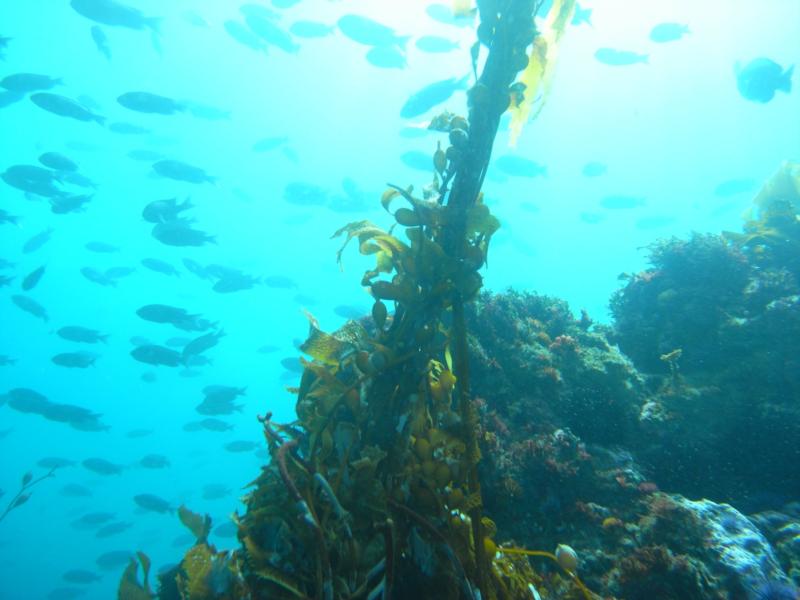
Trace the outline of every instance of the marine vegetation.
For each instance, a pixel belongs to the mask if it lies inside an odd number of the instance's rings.
[[[0,515],[0,523],[6,518],[10,512],[18,508],[24,504],[30,499],[32,492],[32,488],[43,481],[55,475],[55,467],[52,467],[46,474],[34,479],[33,472],[26,472],[23,476],[21,481],[20,488],[16,495],[10,500],[6,507]],[[0,496],[4,495],[1,489],[0,491]]]
[[[310,333],[301,349],[312,360],[300,359],[304,368],[297,393],[296,420],[288,424],[275,423],[268,412],[261,420],[271,460],[252,485],[245,514],[235,518],[242,547],[233,553],[218,552],[205,541],[210,522],[182,508],[180,518],[193,529],[198,540],[176,569],[162,577],[160,599],[202,600],[208,598],[362,598],[529,599],[542,579],[531,569],[527,555],[550,559],[564,572],[568,597],[592,597],[577,575],[577,554],[566,545],[553,552],[527,551],[498,541],[496,524],[484,513],[478,467],[481,459],[477,405],[471,394],[465,307],[479,295],[490,241],[500,224],[483,201],[481,192],[500,118],[526,87],[513,79],[529,62],[526,50],[536,38],[533,16],[541,3],[533,0],[505,2],[478,1],[481,22],[473,52],[474,66],[482,50],[488,49],[482,72],[468,93],[469,119],[446,112],[433,119],[428,128],[446,134],[450,145],[437,147],[430,164],[434,179],[420,191],[391,184],[380,200],[395,222],[387,231],[368,221],[351,222],[333,234],[345,240],[337,256],[340,263],[347,243],[355,240],[361,254],[375,257],[375,265],[360,280],[374,298],[370,319],[349,322],[334,333],[324,332],[309,313]],[[136,564],[132,562],[121,584],[147,592],[147,582],[135,585]],[[571,2],[555,3],[569,21]]]

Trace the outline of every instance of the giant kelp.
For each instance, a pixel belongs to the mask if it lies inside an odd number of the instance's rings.
[[[395,222],[387,231],[368,221],[350,222],[333,235],[345,238],[338,260],[349,242],[355,241],[361,254],[375,256],[375,266],[364,274],[361,283],[375,298],[369,322],[349,322],[335,333],[324,332],[310,314],[310,334],[301,348],[312,360],[301,359],[304,368],[297,392],[297,421],[283,426],[266,414],[261,420],[272,461],[253,483],[245,514],[236,520],[242,548],[231,555],[219,554],[202,539],[189,551],[169,584],[162,587],[161,598],[201,599],[214,597],[251,598],[529,598],[536,578],[523,553],[497,548],[495,524],[482,513],[483,502],[477,468],[480,458],[477,416],[470,393],[464,304],[475,298],[483,283],[479,270],[486,262],[490,240],[500,224],[482,200],[481,190],[501,116],[525,86],[512,85],[517,73],[529,63],[526,50],[535,37],[533,16],[540,3],[533,0],[479,1],[480,24],[473,56],[476,65],[481,49],[489,49],[479,78],[468,94],[469,119],[446,112],[432,120],[430,128],[447,134],[449,145],[432,154],[433,181],[417,193],[413,187],[390,185],[380,200]],[[588,597],[569,562],[560,562],[579,590]]]

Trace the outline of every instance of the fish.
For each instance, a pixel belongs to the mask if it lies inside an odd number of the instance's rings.
[[[737,89],[742,97],[753,102],[766,103],[772,100],[776,92],[790,93],[792,88],[791,78],[793,74],[794,64],[784,70],[779,64],[770,59],[762,57],[753,60],[743,66],[737,62],[734,67],[737,83]]]
[[[28,274],[23,280],[21,285],[22,291],[29,291],[33,289],[38,284],[42,277],[44,273],[46,268],[45,266],[41,266]]]
[[[133,497],[134,502],[141,508],[150,512],[167,513],[174,512],[175,508],[166,500],[154,494],[144,493],[142,494],[138,494]]]
[[[358,43],[369,46],[380,47],[396,46],[404,48],[409,38],[408,36],[398,36],[393,29],[376,21],[364,16],[352,14],[346,14],[338,19],[337,24],[339,28],[345,36]]]
[[[63,486],[60,491],[60,495],[67,497],[90,497],[93,495],[92,491],[88,487],[78,484],[70,483]]]
[[[287,53],[294,54],[298,52],[300,47],[293,39],[291,35],[282,29],[271,20],[262,17],[254,14],[250,14],[245,17],[246,23],[253,32],[270,45],[277,47]]]
[[[222,109],[212,106],[195,102],[186,102],[186,106],[191,115],[195,117],[207,120],[220,120],[229,119],[231,115],[231,111]]]
[[[277,148],[288,143],[288,136],[274,136],[272,137],[263,138],[255,143],[252,147],[253,152],[266,152]]]
[[[19,101],[25,97],[25,94],[5,90],[0,93],[0,109],[11,105]]]
[[[229,520],[216,527],[213,531],[213,534],[219,537],[224,538],[235,538],[238,533],[238,526],[233,520]]]
[[[580,220],[588,224],[597,224],[601,222],[605,219],[605,216],[599,213],[581,212],[580,216]]]
[[[657,43],[666,43],[680,40],[684,36],[690,33],[689,29],[687,25],[674,22],[665,22],[655,25],[651,30],[649,36],[650,40]]]
[[[84,207],[93,199],[93,195],[89,194],[90,195],[76,195],[64,197],[56,197],[48,199],[52,213],[57,214],[66,214],[76,212],[82,212],[86,209]]]
[[[107,343],[109,335],[100,333],[99,331],[79,326],[65,326],[58,329],[56,334],[63,339],[74,342],[92,344],[101,343]]]
[[[188,23],[196,27],[208,27],[208,23],[200,14],[195,11],[185,11],[182,15],[183,19]]]
[[[90,251],[97,253],[116,253],[120,251],[120,247],[105,242],[99,241],[91,241],[84,244],[84,248]]]
[[[139,463],[142,467],[150,469],[160,469],[169,467],[171,463],[168,457],[160,454],[147,454],[139,460]]]
[[[540,176],[547,176],[547,167],[523,157],[511,154],[506,154],[493,161],[494,166],[507,175],[532,178]]]
[[[90,30],[91,36],[97,49],[107,60],[111,60],[112,56],[110,47],[108,43],[108,39],[103,29],[98,25],[93,25]]]
[[[0,224],[7,224],[18,225],[19,223],[20,217],[13,215],[2,209],[0,209]]]
[[[212,290],[219,293],[231,293],[251,289],[261,281],[257,278],[243,273],[238,273],[229,275],[220,279],[213,285]]]
[[[146,16],[139,10],[114,0],[71,0],[70,5],[77,13],[97,23],[104,25],[140,30],[149,29],[157,34],[160,22],[160,18]]]
[[[159,223],[152,228],[151,235],[157,240],[166,245],[180,247],[199,247],[209,243],[216,243],[216,237],[203,231],[192,228],[185,221],[169,221],[171,222]]]
[[[99,285],[107,287],[116,287],[117,283],[114,279],[102,272],[90,267],[84,267],[80,269],[80,273],[88,280]]]
[[[280,347],[275,345],[270,344],[266,344],[259,347],[256,351],[261,354],[268,354],[273,353],[280,349]]]
[[[465,89],[469,77],[468,75],[460,79],[452,78],[438,81],[430,84],[421,89],[408,98],[402,107],[400,112],[400,116],[407,119],[421,116],[436,106],[448,100],[456,91]]]
[[[119,534],[129,529],[134,524],[126,522],[113,522],[115,523],[110,523],[99,528],[95,533],[95,537],[99,539],[105,539]]]
[[[163,177],[171,179],[196,184],[207,183],[214,183],[217,179],[209,175],[203,169],[181,161],[168,159],[153,163],[152,167],[155,172]]]
[[[249,440],[235,440],[224,445],[224,449],[229,452],[236,453],[249,452],[261,446],[257,443]]]
[[[370,309],[362,306],[346,305],[336,305],[333,310],[335,314],[344,318],[355,320],[360,319],[370,313]]]
[[[402,51],[393,46],[380,46],[371,48],[366,54],[366,58],[369,63],[379,68],[394,68],[401,69],[407,66],[406,58]]]
[[[222,420],[211,417],[202,420],[187,423],[183,426],[183,430],[189,432],[204,430],[215,432],[225,432],[234,429],[233,425]]]
[[[6,184],[28,193],[50,198],[57,197],[65,195],[65,191],[55,186],[61,182],[58,173],[51,170],[34,165],[28,165],[20,164],[8,167],[0,176]]]
[[[147,383],[153,383],[157,381],[157,375],[154,371],[150,371],[143,373],[140,377],[141,380]]]
[[[134,554],[128,550],[116,550],[112,551],[106,552],[96,558],[95,562],[102,570],[109,571],[119,571],[123,566],[127,565],[130,561],[135,559]]]
[[[757,185],[755,180],[743,178],[734,178],[722,182],[715,187],[713,192],[716,196],[724,198],[730,197],[735,195],[753,190]]]
[[[61,457],[49,456],[50,457],[45,457],[37,461],[37,466],[46,469],[59,469],[74,466],[78,463],[75,461]],[[33,390],[28,390],[26,391],[30,392]]]
[[[100,421],[101,415],[79,406],[68,404],[52,402],[45,395],[28,388],[16,388],[9,391],[5,396],[8,406],[16,411],[24,413],[37,414],[48,420],[65,423],[78,430],[85,431],[101,431],[109,428]]]
[[[191,356],[195,356],[203,353],[217,345],[221,337],[225,336],[225,332],[221,330],[220,331],[208,333],[192,340],[183,348],[182,353],[186,360]]]
[[[289,32],[297,37],[306,38],[308,39],[325,37],[329,35],[335,30],[334,26],[329,25],[315,21],[307,20],[298,20],[291,24],[289,28]]]
[[[12,366],[16,364],[17,360],[6,355],[0,354],[0,366]]]
[[[185,309],[169,305],[159,304],[150,304],[140,307],[136,312],[137,316],[147,321],[163,324],[171,324],[179,329],[186,331],[205,331],[211,328],[214,324],[196,314],[190,314]]]
[[[151,150],[141,149],[136,149],[128,152],[126,156],[134,160],[146,162],[154,162],[159,160],[163,158],[163,155],[157,152]]]
[[[46,111],[56,115],[84,122],[88,122],[93,121],[102,125],[105,123],[105,117],[95,114],[75,100],[62,95],[46,92],[39,92],[30,96],[30,100],[39,107]]]
[[[432,35],[428,35],[418,38],[415,42],[415,46],[421,51],[429,53],[445,53],[459,48],[459,43],[443,37]]]
[[[598,177],[607,173],[608,169],[606,164],[594,161],[590,161],[584,165],[581,171],[582,175],[586,177]]]
[[[125,467],[122,465],[116,464],[103,458],[95,457],[85,459],[81,462],[82,466],[88,470],[96,474],[105,476],[120,475],[123,471]]]
[[[40,304],[31,298],[27,296],[17,294],[11,296],[12,302],[20,309],[46,322],[49,321],[49,316],[45,308]]]
[[[86,352],[68,352],[54,355],[50,361],[57,365],[68,368],[87,368],[95,364],[97,357],[96,355]]]
[[[629,209],[644,205],[646,200],[642,197],[638,197],[618,194],[619,195],[608,195],[602,198],[600,204],[603,208],[615,210],[620,209]]]
[[[85,591],[81,588],[69,587],[59,587],[50,591],[46,596],[46,600],[75,600],[84,595]]]
[[[263,279],[264,284],[269,287],[283,289],[294,289],[298,288],[298,284],[295,281],[288,277],[279,275],[271,275],[273,276],[268,276]]]
[[[146,437],[153,434],[153,430],[147,429],[133,429],[126,433],[126,437],[133,439],[137,439],[141,438]]]
[[[71,159],[64,155],[57,152],[45,152],[38,157],[39,162],[46,167],[57,171],[68,172],[74,172],[78,171],[78,165]]]
[[[593,56],[601,63],[611,66],[628,66],[638,64],[647,64],[649,60],[649,55],[636,53],[635,52],[616,49],[604,47],[597,49]]]
[[[194,207],[188,198],[180,204],[175,197],[166,199],[153,201],[147,204],[141,213],[144,220],[153,223],[165,223],[174,221],[179,218],[181,213]]]
[[[429,153],[415,150],[405,152],[400,156],[400,160],[407,166],[412,169],[418,170],[431,173],[434,171],[434,165],[432,155]]]
[[[0,287],[5,287],[10,285],[14,278],[12,277],[4,276],[0,276]]]
[[[8,47],[8,43],[10,42],[12,38],[7,37],[3,36],[0,36],[0,60],[5,60],[5,56],[3,52]]]
[[[328,192],[319,186],[303,182],[290,182],[284,188],[283,198],[289,203],[300,206],[304,206],[325,205],[328,200]]]
[[[179,336],[175,336],[166,340],[165,345],[169,347],[182,348],[186,346],[191,340],[191,339],[184,337]]]
[[[151,344],[136,347],[130,353],[133,358],[140,362],[157,366],[161,365],[169,367],[175,367],[180,366],[183,362],[182,355],[176,351],[159,345]]]
[[[297,357],[291,356],[293,357],[286,357],[280,360],[280,364],[288,371],[293,373],[302,374],[304,370],[304,366]]]
[[[224,498],[230,495],[232,491],[227,485],[220,483],[205,484],[202,489],[202,498],[208,500],[212,500]]]
[[[93,529],[112,520],[117,516],[113,513],[102,511],[98,511],[96,512],[88,513],[71,522],[72,526],[78,529]]]
[[[202,279],[206,280],[211,278],[210,274],[206,272],[206,268],[193,259],[185,258],[182,261],[182,262],[188,271],[193,274]]]
[[[455,14],[451,6],[439,3],[433,3],[426,6],[426,14],[432,19],[445,24],[461,27],[472,25],[474,21],[473,15],[469,14],[463,15],[459,15]]]
[[[223,26],[227,33],[236,41],[240,44],[255,51],[267,53],[267,45],[265,41],[246,26],[238,21],[232,20],[228,20],[224,22]]]
[[[133,91],[122,94],[117,97],[117,101],[120,105],[133,111],[148,114],[170,115],[185,111],[187,108],[186,104],[165,96],[143,91]]]
[[[109,125],[109,130],[115,133],[126,135],[143,135],[151,133],[150,129],[137,125],[125,122],[115,122]],[[150,151],[150,155],[156,155],[156,158],[160,158],[160,154]],[[146,151],[137,151],[139,152],[148,152]],[[133,150],[129,155],[133,152],[137,152]]]
[[[0,82],[0,86],[11,92],[25,94],[37,91],[48,90],[63,84],[61,79],[49,77],[50,76],[31,73],[17,73],[4,77]]]
[[[155,272],[170,276],[180,276],[180,272],[172,265],[162,260],[154,258],[145,258],[140,261],[143,266]]]

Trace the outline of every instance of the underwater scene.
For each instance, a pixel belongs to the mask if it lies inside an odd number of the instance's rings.
[[[0,600],[243,600],[800,600],[800,93],[800,2],[792,0],[5,0],[0,9]]]

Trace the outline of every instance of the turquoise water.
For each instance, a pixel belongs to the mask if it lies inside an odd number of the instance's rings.
[[[20,219],[0,226],[0,257],[14,264],[0,273],[14,279],[0,289],[0,354],[16,362],[0,367],[0,393],[26,387],[53,401],[99,412],[103,431],[88,431],[1,406],[2,504],[12,499],[25,472],[45,475],[41,460],[53,456],[74,462],[35,486],[30,499],[0,522],[0,598],[67,598],[76,589],[86,598],[111,598],[125,558],[104,568],[96,562],[104,553],[146,550],[158,568],[174,562],[191,543],[171,511],[144,510],[133,497],[153,493],[171,508],[184,504],[224,525],[265,457],[258,451],[231,452],[262,440],[256,416],[272,410],[278,420],[291,420],[294,399],[283,387],[296,379],[285,367],[298,355],[292,344],[307,333],[306,308],[330,331],[371,304],[358,282],[367,263],[348,251],[339,270],[332,232],[351,220],[369,219],[388,227],[390,219],[377,202],[387,182],[421,188],[432,176],[400,159],[408,152],[432,153],[439,138],[416,127],[444,108],[464,114],[467,95],[459,88],[446,103],[408,120],[399,116],[406,99],[430,83],[469,74],[474,28],[431,19],[423,2],[305,0],[261,5],[275,14],[267,20],[285,32],[300,20],[329,26],[321,37],[292,36],[290,53],[256,36],[265,49],[255,50],[233,39],[224,23],[244,23],[246,14],[233,2],[135,2],[142,14],[160,18],[140,29],[97,23],[72,8],[68,0],[0,3],[0,36],[10,38],[0,63],[0,78],[27,71],[63,80],[52,89],[27,91],[0,109],[0,172],[17,165],[38,165],[41,154],[54,151],[70,158],[95,187],[70,183],[63,172],[54,185],[66,194],[92,195],[82,211],[54,214],[48,198],[0,181],[0,208]],[[738,228],[756,190],[783,160],[800,158],[800,95],[778,91],[768,103],[749,101],[738,90],[734,66],[765,56],[785,69],[800,61],[797,33],[800,4],[775,0],[767,2],[587,2],[592,21],[569,27],[563,39],[552,90],[539,119],[527,125],[515,150],[509,149],[505,127],[497,139],[495,157],[513,154],[546,167],[546,174],[529,177],[495,166],[483,191],[504,226],[492,245],[486,283],[492,290],[513,286],[559,296],[601,321],[608,319],[606,305],[620,272],[640,270],[645,260],[641,248],[657,237]],[[187,368],[148,365],[130,355],[137,345],[158,343],[180,353],[181,343],[204,334],[142,319],[136,311],[151,303],[181,307],[218,325],[207,331],[225,330],[217,345],[200,354],[210,363]],[[191,226],[216,238],[198,248],[160,243],[141,213],[150,202],[191,197]],[[335,25],[345,15],[365,15],[410,38],[399,55],[404,66],[380,67],[366,60],[369,50]],[[196,409],[210,384],[247,388],[233,414],[201,415]],[[260,280],[247,290],[214,292],[219,267],[205,280],[186,268],[185,258],[204,267],[217,264]],[[79,101],[105,123],[79,121],[44,110],[30,96],[50,92]],[[146,114],[123,106],[117,97],[139,91],[160,94],[181,105],[174,115]],[[191,183],[158,175],[153,164],[174,159],[203,169],[213,181]],[[57,333],[64,326],[82,326],[108,335],[108,342],[91,345],[68,340]],[[689,25],[689,33],[669,43],[650,40],[651,28],[666,21]],[[634,65],[608,65],[595,56],[602,47],[636,54]],[[72,369],[53,362],[54,355],[91,352],[95,365]],[[185,431],[186,424],[211,416],[226,421],[229,431]],[[452,41],[452,50],[434,53],[418,49],[416,41],[426,35]],[[47,310],[47,321],[20,309],[11,296],[29,297]],[[118,474],[101,475],[82,462],[101,457],[121,467]],[[89,584],[66,582],[61,575],[73,569],[90,570],[99,579]],[[150,258],[171,264],[180,275],[157,273],[140,261]],[[40,248],[24,252],[26,241],[50,228],[53,234]],[[234,547],[236,541],[224,527],[211,537],[219,547]],[[36,286],[22,291],[24,277],[42,265],[46,270]],[[149,454],[166,456],[169,466],[149,468],[140,461]],[[93,39],[92,28],[106,39],[108,58]],[[87,278],[86,272],[110,276],[107,286]],[[136,270],[115,278],[107,273],[118,266]],[[119,532],[97,537],[103,527],[119,523]],[[120,123],[142,129],[139,133],[121,133]],[[298,199],[294,190],[312,191]]]

